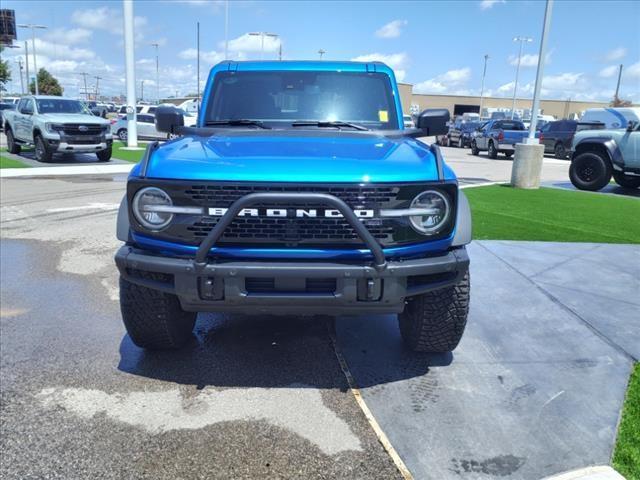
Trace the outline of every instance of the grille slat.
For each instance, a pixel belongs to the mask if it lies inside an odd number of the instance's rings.
[[[103,129],[102,125],[96,124],[64,124],[63,129],[64,133],[68,135],[97,135],[102,133]]]

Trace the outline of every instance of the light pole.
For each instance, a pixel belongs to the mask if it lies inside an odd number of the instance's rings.
[[[514,89],[512,105],[511,114],[512,121],[514,118],[516,100],[519,72],[520,67],[523,48],[523,44],[526,42],[529,43],[533,41],[531,37],[518,36],[513,38],[513,42],[520,42],[519,54],[518,57]]]
[[[484,57],[484,65],[482,79],[481,86],[480,101],[480,105],[479,110],[480,118],[482,118],[483,106],[483,98],[485,79],[487,66],[487,62],[489,58],[489,54],[485,54]]]
[[[226,0],[225,3],[225,44],[224,57],[226,61],[228,58],[228,35],[229,13],[229,0]]]
[[[280,36],[277,34],[265,32],[252,32],[248,34],[251,36],[260,36],[261,38],[261,54],[260,59],[262,60],[264,57],[264,45],[265,37],[277,38]]]
[[[18,24],[18,27],[23,28],[30,28],[32,32],[32,38],[33,56],[35,75],[35,94],[39,96],[38,74],[37,61],[36,57],[35,34],[35,29],[46,29],[47,27],[43,25],[31,24]]]
[[[158,53],[159,43],[153,43],[149,45],[156,47],[155,48],[156,58],[156,94],[157,104],[161,103],[160,102],[159,87],[159,57]]]
[[[23,76],[23,70],[22,59],[20,58],[19,57],[17,62],[19,66],[19,71],[21,88],[21,92],[23,95],[25,94]]]
[[[126,74],[127,108],[127,145],[130,149],[138,147],[137,140],[136,108],[135,76],[134,34],[134,23],[133,0],[123,0],[124,24],[125,60]]]
[[[321,61],[323,58],[323,56],[326,52],[323,48],[319,49],[317,53],[319,54],[320,58]]]
[[[141,102],[144,102],[144,80],[145,79],[141,80]]]
[[[614,101],[616,101],[617,102],[619,98],[619,90],[621,81],[623,66],[623,64],[620,64],[619,67],[619,71],[618,75],[617,84],[614,97]]]
[[[25,58],[26,78],[26,86],[27,94],[30,94],[30,90],[29,69],[29,54],[28,45],[27,41],[24,42],[25,50]]]

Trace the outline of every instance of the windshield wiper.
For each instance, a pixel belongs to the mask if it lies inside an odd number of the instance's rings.
[[[358,130],[365,131],[369,129],[361,125],[356,124],[347,122],[339,121],[297,121],[292,123],[292,127],[316,126],[320,128],[336,128],[341,129],[342,127],[351,128]]]
[[[257,120],[245,119],[228,119],[226,120],[217,120],[207,121],[205,125],[210,126],[227,125],[234,126],[255,126],[264,129],[271,129],[271,127],[266,125],[261,121]]]

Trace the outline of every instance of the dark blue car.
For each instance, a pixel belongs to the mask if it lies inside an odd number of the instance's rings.
[[[184,127],[182,115],[170,107],[159,107],[155,115],[158,130],[180,137],[165,143],[150,143],[142,161],[132,170],[118,217],[118,238],[125,243],[115,257],[120,273],[120,298],[124,323],[134,343],[145,348],[178,348],[191,336],[197,312],[236,312],[246,314],[399,314],[400,332],[409,349],[446,353],[456,347],[465,328],[469,298],[468,258],[465,247],[471,240],[471,212],[454,174],[444,162],[438,146],[421,142],[418,137],[446,134],[447,110],[425,110],[417,119],[417,129],[404,129],[398,88],[392,70],[382,63],[280,62],[222,62],[210,72],[196,127]]]

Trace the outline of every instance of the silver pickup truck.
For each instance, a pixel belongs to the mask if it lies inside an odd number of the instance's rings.
[[[43,162],[51,161],[54,153],[96,153],[99,161],[109,161],[111,157],[113,140],[109,121],[93,115],[81,101],[61,97],[40,95],[22,97],[15,110],[4,114],[4,128],[7,139],[8,152],[18,154],[22,145],[34,145],[36,160]]]

